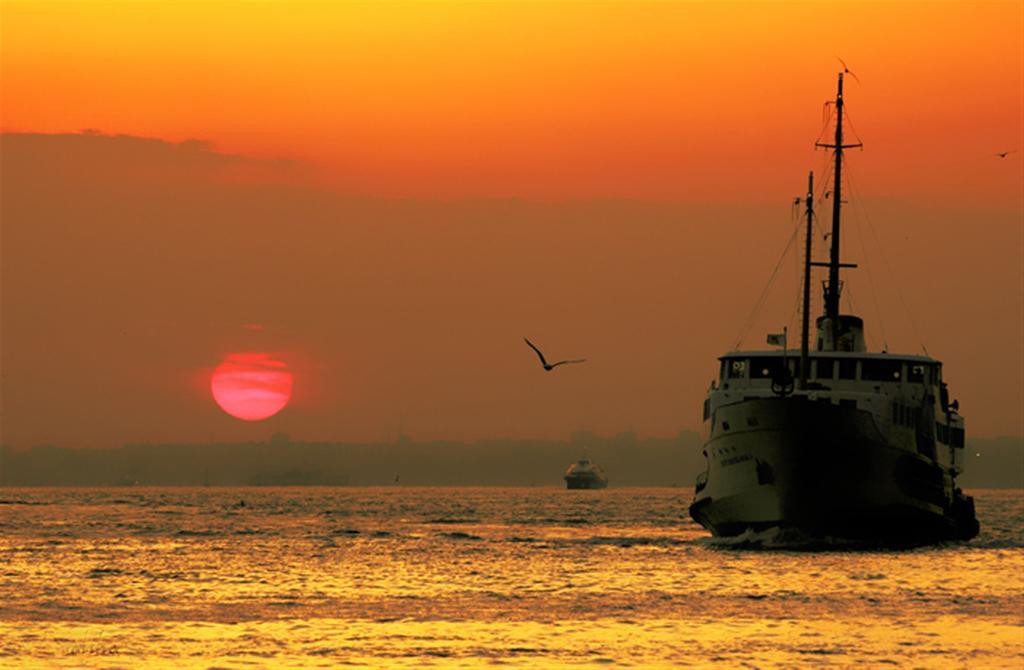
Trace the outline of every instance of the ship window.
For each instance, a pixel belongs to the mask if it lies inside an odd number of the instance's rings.
[[[856,365],[857,361],[854,359],[845,359],[839,359],[838,374],[839,379],[850,379],[848,380],[856,379]]]
[[[751,427],[758,426],[759,422],[757,418],[755,417],[748,417],[746,421],[747,425]]]
[[[710,415],[710,403],[709,399],[705,399],[703,405],[703,421],[707,421]]]
[[[960,448],[964,447],[964,429],[962,428],[954,427],[950,429],[950,442],[951,446]]]
[[[938,441],[945,444],[949,444],[949,433],[948,426],[942,423],[936,422],[936,432]]]
[[[729,430],[730,427],[728,422],[723,420],[722,425],[723,430]]]
[[[926,366],[921,364],[910,364],[908,367],[908,374],[907,378],[909,382],[925,382],[925,376]]]
[[[744,359],[733,359],[729,361],[728,376],[731,378],[744,378],[747,365],[747,361]]]
[[[867,359],[862,362],[861,379],[868,381],[881,381],[898,382],[901,377],[902,362],[883,359]]]
[[[816,367],[815,378],[818,379],[829,380],[833,379],[834,371],[834,359],[819,359],[816,360]]]
[[[770,358],[752,358],[750,361],[750,377],[754,379],[772,378],[774,372],[781,367],[778,360]]]

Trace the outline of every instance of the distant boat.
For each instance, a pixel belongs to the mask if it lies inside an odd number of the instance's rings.
[[[609,483],[607,477],[601,468],[585,456],[569,466],[564,476],[568,489],[605,489]]]

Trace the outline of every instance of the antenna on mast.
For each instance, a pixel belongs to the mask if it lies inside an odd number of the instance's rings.
[[[843,67],[843,73],[848,74],[856,80],[859,84],[861,83],[859,79],[854,72],[851,71],[843,59],[836,56],[837,59]]]

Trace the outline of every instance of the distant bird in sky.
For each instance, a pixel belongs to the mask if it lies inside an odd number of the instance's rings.
[[[1006,158],[1009,154],[1016,153],[1016,150],[1009,150],[1007,151],[999,152],[994,155],[1001,158]]]
[[[524,337],[524,340],[528,345],[538,356],[545,371],[550,371],[559,365],[581,363],[586,361],[586,359],[582,359],[564,360],[549,364],[540,350],[532,343],[528,339]]]

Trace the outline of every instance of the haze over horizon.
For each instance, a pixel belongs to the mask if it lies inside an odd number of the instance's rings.
[[[854,134],[866,147],[849,153],[842,256],[862,267],[845,274],[844,306],[865,317],[870,348],[938,357],[973,437],[1024,436],[1021,66],[1021,7],[1013,2],[939,4],[925,12],[910,3],[843,5],[723,3],[494,4],[491,14],[470,2],[390,12],[381,4],[258,6],[240,12],[165,3],[123,5],[3,3],[2,232],[0,443],[17,446],[113,447],[128,443],[196,443],[262,440],[279,431],[303,441],[386,441],[403,432],[424,440],[561,439],[578,430],[665,437],[700,428],[700,406],[720,355],[732,348],[796,224],[791,205],[813,168],[824,193],[826,155],[812,147],[825,125],[821,105],[834,96],[839,54],[856,74],[845,90]],[[295,377],[288,406],[264,422],[242,422],[220,411],[209,393],[210,374],[230,352],[272,352]],[[741,344],[761,349],[767,332],[797,331],[798,254],[791,253]],[[555,357],[587,357],[588,363],[545,374],[521,339],[525,335]],[[823,257],[829,215],[822,204],[815,256]]]

